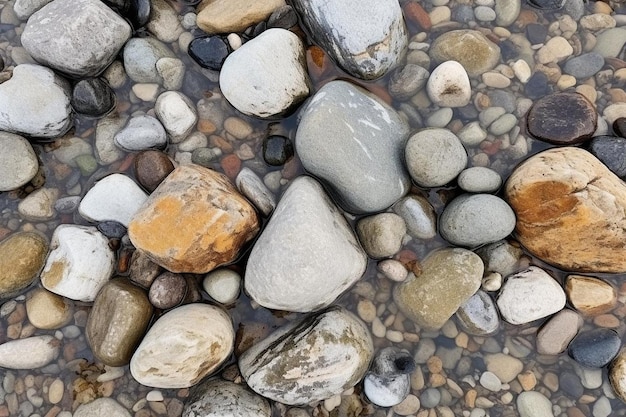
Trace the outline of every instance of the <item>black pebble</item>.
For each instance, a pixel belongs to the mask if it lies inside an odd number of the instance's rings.
[[[532,45],[540,44],[545,42],[548,33],[548,29],[545,25],[534,23],[530,23],[532,24],[527,25],[526,30],[527,38]]]
[[[126,17],[130,20],[135,30],[137,30],[145,26],[149,22],[151,10],[151,4],[150,0],[129,0],[127,3]]]
[[[626,117],[620,117],[615,120],[612,126],[613,130],[615,134],[621,137],[626,137]]]
[[[90,78],[79,81],[74,87],[72,94],[71,104],[75,111],[78,113],[94,117],[98,117],[106,114],[112,110],[115,105],[115,94],[106,82],[99,78]]]
[[[98,223],[97,228],[102,234],[109,238],[115,239],[119,239],[123,237],[126,233],[126,227],[120,223],[115,221],[105,221]]]
[[[608,136],[603,135],[595,137],[590,141],[590,151],[595,156],[611,170],[615,174],[620,177],[626,177],[626,139],[622,137]]]
[[[563,372],[559,377],[559,384],[564,393],[568,394],[572,398],[577,399],[581,397],[584,392],[584,388],[581,382],[579,377],[575,374],[571,372]]]
[[[525,93],[527,97],[533,100],[540,98],[552,92],[549,83],[548,77],[541,71],[537,71],[532,75],[528,81],[525,86]]]
[[[1,55],[0,58],[0,71],[4,70],[5,66],[5,64],[4,60]]]
[[[568,352],[570,356],[581,365],[590,367],[599,368],[608,364],[617,354],[621,346],[621,340],[618,334],[613,329],[597,328],[589,331],[579,333],[570,344],[568,348]]]
[[[217,71],[220,70],[230,51],[229,45],[225,39],[219,36],[207,36],[194,39],[190,44],[188,50],[189,55],[202,67]]]
[[[399,373],[404,374],[411,374],[416,368],[416,364],[413,358],[410,355],[406,354],[405,355],[399,356],[394,360],[394,364]]]
[[[263,156],[266,163],[273,166],[279,166],[284,164],[293,156],[294,152],[292,143],[289,138],[279,135],[271,135],[266,137],[263,143]]]
[[[285,5],[280,7],[273,12],[270,16],[267,23],[267,27],[272,28],[281,28],[288,29],[294,26],[298,23],[297,15],[294,9],[290,5]]]
[[[508,40],[504,40],[498,44],[501,50],[501,55],[504,61],[515,59],[519,56],[519,51],[517,46],[512,42]]]

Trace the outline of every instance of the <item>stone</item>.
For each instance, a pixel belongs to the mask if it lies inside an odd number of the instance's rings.
[[[539,392],[535,391],[526,391],[519,394],[516,401],[517,409],[521,417],[554,417],[554,414],[552,410],[552,401]]]
[[[132,218],[142,205],[147,200],[148,196],[130,177],[122,174],[111,174],[96,182],[93,187],[89,189],[81,201],[78,209],[81,216],[90,221],[100,221],[113,220],[119,222],[127,228]]]
[[[561,36],[554,36],[547,41],[536,53],[537,61],[541,64],[555,63],[560,62],[569,57],[573,54],[573,48],[570,44],[567,39]]]
[[[446,206],[439,220],[439,225],[441,236],[448,241],[456,245],[472,247],[494,242],[505,238],[514,230],[516,222],[515,214],[509,205],[503,200],[498,197],[488,194],[462,194]]]
[[[583,320],[581,316],[573,310],[567,309],[563,309],[548,320],[539,330],[537,334],[536,343],[537,353],[544,355],[558,355],[564,351],[583,325]]]
[[[404,220],[396,214],[392,213],[381,213],[376,215],[363,218],[358,221],[356,230],[360,242],[368,256],[375,258],[380,258],[391,257],[401,249],[402,244],[402,240],[406,232],[406,226]]]
[[[575,309],[584,315],[589,316],[596,316],[611,311],[615,306],[617,302],[617,292],[615,288],[607,282],[597,278],[577,275],[569,275],[565,281],[565,291],[569,302]]]
[[[73,417],[99,417],[103,416],[112,417],[131,417],[131,414],[119,403],[115,399],[106,397],[100,397],[88,403],[80,405],[73,414]]]
[[[564,372],[559,375],[559,381],[558,379],[559,386],[566,394],[573,398],[580,398],[584,392],[584,388],[579,377],[575,373],[571,372]]]
[[[129,271],[129,277],[132,282],[144,288],[149,288],[154,280],[162,271],[161,267],[153,262],[142,252],[135,250],[131,257]]]
[[[242,246],[256,235],[260,226],[254,209],[236,190],[224,175],[197,165],[182,165],[175,169],[153,192],[132,219],[128,228],[130,239],[137,249],[145,253],[151,260],[172,272],[205,273],[222,264],[231,262],[237,257]],[[179,224],[186,224],[183,229]]]
[[[59,194],[59,190],[55,188],[49,188],[43,187],[31,193],[18,204],[18,213],[25,219],[31,221],[45,221],[50,220],[55,216],[54,206]]]
[[[458,323],[468,334],[479,336],[486,336],[494,333],[500,328],[500,321],[496,307],[494,302],[490,295],[482,290],[478,290],[475,294],[470,297],[467,301],[460,306],[455,315]]]
[[[202,67],[217,71],[221,70],[224,63],[231,51],[227,41],[222,36],[207,36],[196,38],[190,42],[188,49],[188,52],[192,59]]]
[[[130,362],[130,373],[140,384],[157,388],[184,388],[192,386],[218,369],[223,362],[230,357],[234,346],[234,332],[230,317],[220,308],[207,304],[193,303],[171,310],[160,317],[152,326],[133,355]]]
[[[37,174],[39,167],[38,159],[30,142],[21,136],[6,132],[0,132],[0,141],[3,150],[0,154],[0,192],[14,190],[28,183]]]
[[[522,371],[524,367],[523,362],[519,359],[507,354],[501,353],[494,353],[484,355],[484,360],[487,370],[495,374],[502,383],[507,384],[514,380]]]
[[[563,68],[564,72],[573,76],[580,80],[586,79],[594,75],[600,71],[604,65],[605,61],[603,56],[596,52],[590,52],[572,58],[567,60]]]
[[[343,208],[351,212],[364,213],[384,210],[408,192],[410,185],[410,179],[403,166],[402,153],[409,130],[407,123],[390,107],[376,97],[345,81],[331,81],[323,86],[310,101],[302,115],[296,134],[296,149],[304,168],[330,186],[331,193]]]
[[[580,364],[588,367],[599,368],[603,367],[616,357],[621,347],[621,338],[615,330],[603,328],[597,328],[578,333],[568,346],[568,352],[570,357]]]
[[[175,58],[174,54],[165,44],[154,38],[148,37],[134,37],[128,41],[124,47],[123,54],[123,59],[125,72],[131,79],[137,83],[150,83],[163,84],[163,79],[158,70],[156,65],[159,60],[165,58]]]
[[[15,67],[11,78],[0,85],[0,130],[29,136],[45,138],[54,138],[62,135],[69,130],[73,123],[70,103],[71,89],[68,81],[57,75],[51,70],[42,66],[30,64],[22,64]],[[19,101],[14,99],[20,97]]]
[[[396,99],[402,101],[408,100],[420,91],[425,87],[429,78],[430,74],[428,70],[418,65],[409,63],[402,67],[395,70],[390,77],[388,86],[390,95]],[[419,3],[408,3],[417,5]]]
[[[464,169],[459,175],[457,179],[458,184],[461,189],[467,192],[476,193],[496,193],[502,184],[502,179],[499,173],[489,168],[488,167],[473,167]]]
[[[230,54],[223,64],[219,80],[220,88],[225,98],[238,110],[245,114],[263,118],[285,115],[291,111],[309,95],[311,83],[306,68],[306,63],[303,42],[293,33],[284,29],[273,28],[267,30]]]
[[[435,211],[428,199],[420,195],[411,194],[399,200],[392,208],[394,212],[400,216],[404,220],[406,227],[406,232],[414,238],[423,239],[430,239],[436,236],[436,216]]]
[[[321,309],[327,306],[361,277],[366,267],[366,256],[345,219],[317,181],[306,175],[293,180],[279,202],[273,215],[253,247],[248,260],[244,280],[246,291],[254,301],[267,308],[290,311],[307,312]],[[307,235],[307,239],[300,238]]]
[[[264,397],[287,405],[304,405],[338,395],[357,384],[363,377],[373,357],[373,344],[370,333],[364,323],[351,313],[340,307],[331,307],[323,311],[306,316],[301,321],[292,323],[280,328],[244,352],[239,358],[238,364],[242,375],[251,389]]]
[[[40,276],[42,285],[51,292],[78,301],[93,302],[100,288],[111,278],[115,265],[115,255],[109,247],[108,239],[101,234],[95,227],[64,224],[57,226],[53,234],[49,253],[43,270]]]
[[[49,335],[39,335],[10,341],[0,344],[0,366],[11,369],[34,369],[43,367],[49,364],[59,356],[61,343],[58,339]],[[23,353],[28,352],[28,354]]]
[[[213,271],[205,276],[202,283],[203,288],[211,298],[220,303],[226,305],[234,303],[237,299],[240,293],[242,279],[238,272],[225,268]]]
[[[626,139],[622,137],[618,137],[605,135],[595,136],[589,143],[589,151],[620,178],[626,177],[626,158],[623,156],[626,155]]]
[[[209,417],[235,416],[242,417],[271,417],[271,409],[269,403],[262,397],[252,392],[246,388],[244,384],[238,384],[216,378],[212,378],[194,387],[186,401],[183,411],[182,417],[194,417],[198,416]]]
[[[495,0],[495,12],[497,16],[495,23],[499,26],[503,27],[507,27],[513,24],[517,19],[520,13],[521,9],[521,0],[515,0],[511,1],[503,0]]]
[[[117,367],[127,365],[145,333],[152,316],[153,310],[144,290],[132,284],[124,278],[115,278],[104,285],[98,294],[90,311],[85,331],[87,341],[95,357],[105,365]]]
[[[51,2],[53,0],[16,0],[13,5],[13,10],[18,18],[23,21],[27,20],[31,15],[45,5]]]
[[[174,170],[174,166],[166,153],[155,150],[147,150],[137,154],[135,158],[134,165],[135,173],[137,180],[141,186],[149,192],[153,192],[164,179]]]
[[[608,375],[611,386],[614,392],[621,401],[626,401],[626,349],[622,349],[618,354],[609,367],[609,371]]]
[[[115,145],[114,136],[126,124],[127,118],[125,117],[118,117],[113,113],[108,116],[104,117],[97,122],[96,127],[94,154],[99,164],[108,165],[123,158],[124,153],[119,147]]]
[[[176,274],[169,272],[164,272],[155,278],[150,287],[148,295],[151,304],[157,308],[164,310],[172,308],[180,304],[184,299],[188,289],[187,286],[187,282],[184,276],[180,274]]]
[[[156,63],[157,72],[163,80],[163,87],[167,90],[180,90],[182,87],[186,72],[186,68],[184,62],[178,58],[162,57]]]
[[[569,271],[582,272],[610,272],[614,273],[626,271],[625,240],[622,225],[625,221],[622,214],[626,205],[626,191],[623,182],[587,151],[572,146],[544,151],[528,159],[513,171],[505,187],[505,197],[517,215],[516,233],[520,243],[533,254],[544,261]]]
[[[387,347],[380,350],[376,355],[370,370],[365,376],[363,384],[363,390],[368,399],[374,404],[380,407],[390,407],[399,404],[409,395],[411,387],[410,380],[410,375],[416,368],[416,364],[409,352],[395,347]]]
[[[174,91],[168,91],[159,95],[156,101],[154,109],[157,117],[160,121],[167,132],[173,143],[178,143],[185,139],[196,125],[198,118],[195,107],[191,101],[184,94]]]
[[[32,284],[37,278],[44,264],[48,249],[48,243],[46,238],[38,233],[34,232],[16,232],[9,236],[0,243],[0,300],[8,299],[17,295]]]
[[[76,112],[92,117],[100,117],[110,112],[114,107],[116,103],[116,99],[115,94],[107,82],[100,78],[91,78],[81,80],[75,84],[72,92],[71,105]]]
[[[584,142],[592,138],[597,126],[597,113],[592,103],[579,93],[559,92],[544,97],[535,102],[529,111],[527,117],[527,125],[528,131],[534,138],[557,145],[570,145]]]
[[[236,185],[240,192],[253,203],[256,208],[265,216],[269,216],[276,207],[275,197],[258,176],[251,169],[244,167],[240,171],[235,180]]]
[[[441,400],[441,392],[436,388],[431,388],[426,389],[422,392],[419,398],[420,400],[421,406],[427,409],[433,409],[438,406]]]
[[[292,5],[299,14],[303,25],[316,43],[342,68],[351,75],[366,80],[379,78],[396,65],[404,56],[408,43],[408,36],[400,6],[396,0],[351,0],[343,2],[328,2],[324,0],[295,0]]]
[[[184,30],[179,20],[179,13],[170,3],[165,0],[152,0],[148,2],[137,0],[133,0],[131,3],[139,4],[144,3],[148,3],[148,7],[135,7],[138,9],[149,9],[149,19],[146,23],[147,30],[157,38],[163,42],[169,43],[176,42]]]
[[[292,142],[288,137],[277,135],[268,135],[263,142],[263,158],[266,163],[272,166],[280,166],[284,164],[294,156],[294,150]]]
[[[198,6],[196,23],[200,29],[209,34],[215,34],[235,32],[242,32],[249,27],[265,20],[270,16],[272,12],[285,4],[285,0],[264,0],[251,3],[245,0],[215,0],[211,1],[204,1]]]
[[[615,28],[616,24],[615,18],[609,14],[601,13],[596,13],[584,16],[580,19],[580,24],[582,28],[592,31],[597,31],[602,29],[606,29]]]
[[[502,316],[506,321],[512,324],[523,324],[531,322],[558,312],[565,306],[566,298],[564,291],[557,281],[541,269],[535,266],[531,266],[525,270],[507,277],[500,293],[497,298],[497,305]]]
[[[47,330],[60,328],[68,324],[73,317],[73,311],[72,304],[64,298],[48,291],[42,288],[36,288],[27,295],[26,304],[26,311],[29,322],[37,328]]]
[[[491,22],[495,20],[496,20],[496,12],[491,7],[483,6],[478,6],[474,8],[474,14],[477,20],[481,22]]]
[[[49,3],[36,12],[29,18],[21,38],[22,45],[36,61],[76,78],[81,78],[97,76],[112,62],[125,43],[131,36],[131,27],[126,21],[99,0],[56,0]]]
[[[422,273],[418,276],[410,274],[408,279],[394,287],[393,298],[399,309],[411,320],[423,329],[428,330],[440,329],[444,324],[480,287],[483,273],[483,263],[477,255],[467,250],[459,248],[447,248],[431,252],[421,263]]]
[[[426,86],[430,100],[436,105],[442,107],[461,107],[465,106],[469,103],[471,96],[471,87],[468,75],[462,65],[456,61],[445,61],[435,68],[430,75]]]
[[[452,60],[458,62],[466,71],[470,78],[474,78],[494,68],[500,61],[500,48],[486,37],[480,32],[475,30],[464,29],[444,32],[434,40],[429,50],[429,54],[432,59],[439,63]]]
[[[165,129],[158,119],[154,117],[146,115],[139,115],[131,118],[123,129],[116,133],[114,137],[115,144],[121,148],[129,152],[146,150],[152,148],[164,148],[167,143],[167,135]]]
[[[593,49],[593,52],[597,52],[605,58],[614,57],[612,58],[618,57],[626,42],[626,29],[622,27],[606,29],[596,36],[597,41]]]

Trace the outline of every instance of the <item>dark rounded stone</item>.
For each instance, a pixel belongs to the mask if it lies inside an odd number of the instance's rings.
[[[528,0],[529,5],[538,9],[549,11],[550,10],[558,10],[562,8],[565,4],[567,0]]]
[[[5,66],[5,62],[3,58],[2,57],[1,55],[0,57],[0,71],[4,70]]]
[[[135,30],[143,27],[147,24],[150,19],[151,8],[151,4],[150,0],[129,0],[127,3],[127,8],[125,12],[126,16],[130,21]]]
[[[211,90],[212,86],[212,82],[207,77],[200,73],[192,69],[186,69],[183,81],[183,85],[181,90],[187,97],[192,98],[198,100],[205,98],[205,94]]]
[[[605,61],[603,56],[596,52],[590,52],[572,58],[567,61],[563,67],[563,71],[567,74],[571,75],[580,80],[583,80],[593,76],[601,70],[604,65]]]
[[[263,156],[266,163],[273,166],[279,166],[285,164],[294,154],[293,144],[289,138],[279,135],[271,135],[266,137],[263,143]]]
[[[168,309],[176,306],[184,300],[187,290],[187,281],[183,275],[169,272],[164,272],[155,279],[150,287],[148,295],[150,301],[152,305],[160,309]]]
[[[281,28],[288,29],[294,26],[298,23],[298,19],[297,15],[295,11],[292,7],[288,5],[284,5],[274,10],[270,16],[267,23],[267,28]]]
[[[524,89],[525,95],[529,98],[533,100],[538,99],[551,93],[551,89],[547,75],[540,71],[536,71],[530,78],[526,84]]]
[[[535,23],[531,23],[526,26],[526,32],[527,38],[531,45],[541,44],[545,42],[548,34],[548,29],[546,25]]]
[[[618,117],[614,122],[612,126],[613,130],[615,134],[621,137],[626,137],[626,117]]]
[[[574,399],[580,398],[584,392],[584,388],[581,382],[579,377],[575,374],[571,372],[566,372],[561,373],[559,377],[559,384],[562,390],[569,396]]]
[[[103,116],[112,110],[115,105],[115,95],[107,82],[99,78],[90,78],[79,81],[74,87],[72,93],[71,104],[74,110],[78,113],[94,117]]]
[[[514,113],[517,107],[516,100],[516,96],[512,92],[500,89],[495,89],[497,90],[488,91],[487,94],[490,99],[491,105],[493,107],[503,107],[507,113]]]
[[[473,9],[470,5],[462,4],[452,9],[451,20],[461,23],[466,24],[475,20],[475,17]]]
[[[608,364],[616,356],[620,349],[621,345],[621,340],[618,334],[613,329],[599,328],[588,331],[579,333],[569,345],[568,350],[569,355],[577,362],[583,366],[599,368]]]
[[[596,136],[590,142],[590,151],[595,156],[611,170],[615,174],[620,177],[626,177],[626,139],[621,137],[609,136]]]
[[[508,40],[504,40],[498,44],[501,50],[501,55],[503,60],[506,61],[517,59],[519,55],[519,50],[517,46],[512,42]]]
[[[527,119],[528,132],[535,138],[550,143],[558,145],[570,145],[584,142],[591,138],[597,127],[597,113],[592,103],[587,100],[581,93],[559,92],[544,97],[535,102],[528,112]]]
[[[155,190],[158,186],[174,169],[174,167],[167,154],[156,150],[147,150],[139,153],[135,158],[134,162],[135,174],[138,181],[147,191],[151,192]]]
[[[253,38],[256,37],[262,33],[267,29],[267,24],[264,20],[256,25],[255,25],[252,32],[252,36]]]
[[[105,221],[98,223],[97,228],[102,234],[109,238],[115,239],[119,239],[123,237],[126,233],[126,227],[122,224],[116,221]]]
[[[190,42],[188,49],[188,52],[192,59],[198,63],[201,67],[219,71],[230,52],[230,49],[227,40],[219,36],[207,36],[196,38]]]

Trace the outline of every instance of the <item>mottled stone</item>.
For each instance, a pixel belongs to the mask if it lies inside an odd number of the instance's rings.
[[[609,368],[609,379],[611,386],[618,398],[625,402],[626,402],[626,348],[621,350],[615,359],[614,359]]]
[[[577,275],[569,275],[565,281],[565,291],[569,301],[575,309],[585,315],[594,316],[608,312],[614,308],[617,302],[617,293],[615,288],[607,282],[597,278]]]
[[[10,298],[17,295],[23,290],[32,284],[43,267],[48,250],[48,241],[41,235],[34,232],[17,232],[0,242],[0,299]]]
[[[232,382],[214,378],[206,381],[194,387],[184,407],[182,417],[222,417],[226,416],[249,417],[271,417],[271,409],[269,403],[262,397],[252,392],[246,388],[245,384],[236,384]]]
[[[490,335],[497,331],[500,325],[500,321],[494,301],[489,294],[481,290],[479,290],[460,306],[456,313],[457,320],[462,328],[469,334],[480,336]]]
[[[135,247],[144,252],[156,263],[173,272],[205,273],[222,264],[230,262],[236,258],[241,247],[256,235],[259,229],[258,220],[253,207],[236,190],[224,175],[196,165],[183,165],[175,169],[158,187],[134,216],[129,225],[129,236]]]
[[[500,48],[479,31],[463,29],[444,32],[433,41],[428,54],[438,63],[451,60],[459,62],[467,72],[470,77],[478,77],[483,73],[494,68],[500,60]]]
[[[166,153],[155,150],[146,150],[136,155],[134,162],[134,167],[137,180],[148,192],[153,192],[164,179],[174,170],[174,166]]]
[[[589,151],[604,164],[614,173],[621,178],[626,177],[626,138],[604,135],[593,137],[593,139],[589,142]],[[626,121],[626,118],[621,118],[614,121],[613,128],[617,134],[619,129],[618,127],[616,130],[616,125],[620,119]]]
[[[156,307],[162,309],[168,309],[174,307],[183,301],[187,291],[187,283],[183,275],[166,272],[159,275],[152,283],[149,290],[148,296],[151,303]]]
[[[402,245],[402,240],[406,232],[406,226],[404,220],[396,214],[392,213],[381,213],[376,215],[363,218],[357,224],[357,232],[360,241],[364,249],[369,256],[373,258],[382,258],[392,256],[399,251]]]

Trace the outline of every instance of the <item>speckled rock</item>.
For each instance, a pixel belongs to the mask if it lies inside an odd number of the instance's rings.
[[[622,349],[617,356],[610,365],[609,370],[609,379],[611,386],[616,394],[622,401],[626,402],[626,349]]]
[[[154,109],[157,117],[162,124],[171,139],[172,143],[178,143],[185,139],[196,125],[198,118],[194,104],[182,93],[175,91],[166,91],[157,98]]]
[[[369,331],[363,322],[342,307],[332,307],[321,312],[310,315],[298,322],[292,323],[277,330],[242,354],[239,359],[239,368],[249,387],[264,397],[289,405],[304,405],[340,394],[358,383],[364,375],[373,357],[373,343]]]
[[[554,414],[552,410],[552,403],[549,399],[539,392],[535,391],[526,391],[518,395],[516,403],[519,414],[520,412],[520,417],[554,417]]]
[[[89,403],[80,405],[73,414],[73,417],[132,417],[128,410],[115,400],[112,398],[104,397],[100,397]]]
[[[193,388],[183,410],[182,417],[221,417],[225,416],[250,417],[271,417],[271,409],[269,403],[262,397],[252,392],[243,384],[236,384],[232,382],[219,379],[210,379]]]
[[[426,85],[429,98],[436,105],[440,107],[461,107],[465,106],[469,103],[471,96],[471,87],[469,78],[467,73],[461,64],[452,60],[443,62],[432,71]]]
[[[604,328],[596,328],[591,330],[580,332],[571,342],[568,347],[568,353],[575,361],[582,365],[587,367],[600,368],[608,364],[619,352],[621,345],[621,338],[615,330]]]
[[[465,29],[444,32],[434,40],[429,50],[430,57],[439,63],[451,60],[459,62],[467,72],[470,77],[478,77],[483,73],[494,68],[500,62],[500,48],[484,36],[480,31]]]
[[[48,250],[48,243],[44,236],[34,232],[17,232],[4,239],[0,244],[0,299],[4,299],[12,297],[18,294],[34,282],[43,267]]]
[[[392,213],[381,213],[376,215],[363,218],[357,223],[357,233],[365,251],[371,258],[379,258],[390,257],[399,251],[402,245],[402,240],[406,232],[406,226],[404,220],[396,214]]]
[[[460,173],[457,179],[460,188],[467,192],[478,193],[490,193],[495,192],[502,186],[502,179],[499,173],[489,168],[477,166],[465,169]]]
[[[626,177],[626,158],[623,156],[626,155],[626,138],[606,135],[593,137],[589,144],[589,151],[604,164],[614,173],[621,178]],[[614,131],[618,133],[616,128],[614,122]]]

